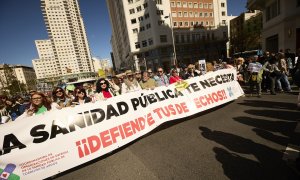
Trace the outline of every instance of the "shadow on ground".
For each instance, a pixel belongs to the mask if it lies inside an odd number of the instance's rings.
[[[295,173],[290,169],[282,159],[282,152],[276,150],[262,144],[257,143],[253,141],[233,134],[220,131],[214,131],[208,128],[199,126],[199,129],[203,137],[207,139],[215,142],[225,147],[226,148],[212,148],[216,155],[216,159],[221,163],[225,174],[229,179],[294,179],[299,179]],[[249,159],[245,157],[241,157],[244,155],[253,155],[256,159]],[[225,150],[228,149],[229,151]]]

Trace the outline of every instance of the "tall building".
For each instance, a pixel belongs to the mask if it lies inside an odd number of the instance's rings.
[[[280,50],[290,49],[291,52],[296,52],[296,50],[300,48],[300,0],[291,0],[287,1],[279,0],[248,0],[247,8],[253,10],[261,10],[263,13],[263,19],[262,42],[262,49],[265,50],[276,53]]]
[[[149,68],[161,66],[168,70],[175,62],[179,64],[193,63],[201,58],[211,59],[216,59],[226,54],[226,43],[228,40],[228,31],[227,0],[131,0],[106,0],[109,11],[112,28],[113,31],[111,41],[114,59],[117,70],[122,67],[139,69],[140,68]]]
[[[49,38],[48,40],[39,40],[35,41],[39,57],[40,58],[32,60],[32,62],[38,79],[61,79],[61,77],[65,77],[65,78],[77,76],[77,77],[93,75],[94,69],[86,34],[85,29],[77,0],[41,0],[41,7]]]
[[[261,48],[261,41],[262,19],[262,13],[257,10],[253,10],[255,11],[250,11],[242,13],[237,17],[231,20],[230,23],[230,36],[231,50],[232,54],[233,54],[245,51],[262,49]]]

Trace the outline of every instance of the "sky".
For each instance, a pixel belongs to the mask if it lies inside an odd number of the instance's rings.
[[[40,0],[0,0],[0,64],[6,63],[9,64],[19,64],[32,67],[32,59],[37,59],[38,55],[34,41],[44,39],[48,39],[48,36],[44,22],[40,6]],[[92,56],[97,57],[101,59],[106,58],[110,58],[111,47],[110,43],[111,33],[111,27],[107,8],[105,0],[79,0],[79,4],[87,35]],[[228,15],[237,16],[246,11],[245,7],[247,0],[227,0],[228,6]]]

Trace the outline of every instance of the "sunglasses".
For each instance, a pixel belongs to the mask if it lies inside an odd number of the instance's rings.
[[[60,92],[64,92],[61,90],[57,90],[56,93]]]
[[[37,98],[32,98],[32,100],[41,100],[43,98],[41,97],[35,97]]]
[[[164,71],[159,71],[157,72],[162,73]]]
[[[100,82],[100,85],[107,84],[104,82]]]

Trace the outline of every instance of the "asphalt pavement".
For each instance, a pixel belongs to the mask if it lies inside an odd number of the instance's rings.
[[[275,95],[264,93],[261,98],[255,97],[241,97],[234,101],[210,110],[195,115],[191,117],[170,122],[164,124],[145,136],[109,154],[57,175],[51,178],[59,180],[84,179],[90,180],[101,179],[111,180],[118,179],[126,180],[185,179],[193,180],[194,179],[212,180],[225,179],[258,179],[262,180],[269,179],[300,179],[299,172],[295,167],[295,159],[299,156],[300,136],[300,111],[296,109],[297,92],[291,93],[282,93]]]

